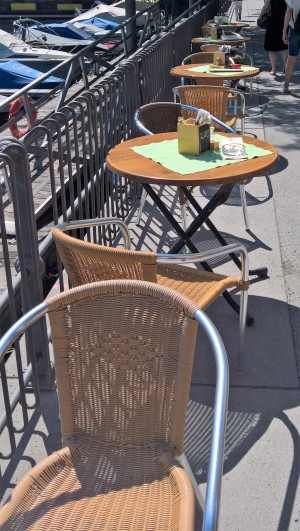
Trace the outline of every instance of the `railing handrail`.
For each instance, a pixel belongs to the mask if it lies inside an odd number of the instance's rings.
[[[64,60],[47,72],[43,74],[35,80],[30,83],[25,87],[18,90],[12,95],[7,97],[3,103],[0,103],[0,110],[10,104],[16,99],[27,93],[49,77],[53,75],[64,66],[70,65],[79,60],[95,48],[99,44],[100,44],[117,33],[116,32],[123,29],[132,22],[138,19],[142,15],[147,12],[150,12],[154,10],[156,6],[159,6],[159,1],[151,3],[149,7],[143,9],[107,33],[95,39],[93,43],[91,43],[77,52],[70,58]],[[202,5],[204,0],[198,0],[194,4],[185,11],[167,26],[163,30],[164,34],[170,31],[180,20],[184,18],[196,9]],[[158,34],[148,44],[152,44],[162,35]],[[133,58],[140,50],[136,50],[129,58]]]

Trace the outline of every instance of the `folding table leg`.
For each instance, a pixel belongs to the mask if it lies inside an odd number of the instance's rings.
[[[232,184],[224,184],[220,188],[209,202],[202,210],[195,198],[186,187],[182,187],[182,191],[195,209],[198,214],[197,218],[193,222],[187,232],[189,236],[193,235],[204,222],[212,232],[221,245],[227,245],[228,243],[215,226],[208,216],[219,206],[225,202],[228,198],[234,185]],[[267,267],[261,267],[249,271],[250,276],[257,276],[260,278],[266,277],[268,273]],[[241,261],[234,255],[230,255],[232,259],[239,269],[241,269]],[[175,244],[170,252],[177,253],[176,248],[177,244]]]

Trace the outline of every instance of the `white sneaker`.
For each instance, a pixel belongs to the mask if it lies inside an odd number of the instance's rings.
[[[286,85],[284,80],[281,84],[282,93],[285,94],[290,94],[290,91],[288,87]]]

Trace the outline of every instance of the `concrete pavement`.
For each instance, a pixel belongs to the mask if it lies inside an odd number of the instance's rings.
[[[245,232],[238,187],[225,205],[217,209],[212,218],[229,242],[242,241],[248,249],[251,268],[267,265],[269,274],[267,279],[251,282],[248,311],[255,317],[254,326],[246,330],[246,359],[244,372],[235,371],[234,364],[237,342],[238,319],[222,298],[209,309],[208,313],[220,331],[228,352],[230,368],[230,386],[228,424],[220,522],[220,530],[237,531],[300,531],[300,489],[299,485],[300,451],[300,393],[299,388],[300,344],[300,213],[299,204],[300,190],[299,167],[300,81],[298,64],[292,80],[292,95],[282,95],[280,84],[284,75],[271,76],[268,55],[263,46],[265,32],[256,27],[256,20],[263,4],[263,0],[244,0],[242,19],[252,25],[246,32],[253,38],[247,48],[261,72],[253,84],[253,97],[247,96],[247,108],[246,133],[272,143],[278,149],[280,156],[278,164],[268,175],[253,179],[246,187],[251,231]],[[189,414],[186,435],[186,452],[199,482],[204,482],[208,455],[198,458],[208,437],[203,427],[212,407],[212,387],[214,370],[210,355],[203,348],[203,338],[200,338],[194,367]],[[161,216],[148,205],[140,229],[131,223],[132,232],[141,249],[153,246],[167,250],[173,236]],[[204,227],[195,238],[201,250],[218,246]],[[213,194],[213,187],[195,191],[204,207],[207,198]],[[235,273],[231,262],[214,264],[219,272]],[[200,528],[200,518],[195,527]],[[280,64],[278,72],[283,72]]]
[[[275,145],[280,155],[279,163],[269,175],[253,179],[246,187],[251,231],[245,232],[238,187],[227,202],[213,214],[213,220],[230,242],[242,241],[248,248],[251,268],[267,265],[269,278],[250,283],[249,311],[255,318],[254,326],[246,330],[246,359],[244,372],[234,370],[234,362],[237,346],[238,318],[221,297],[207,312],[218,328],[227,349],[230,368],[229,408],[220,522],[220,531],[300,531],[300,489],[299,485],[300,453],[300,369],[300,214],[299,203],[300,191],[299,164],[299,116],[300,80],[298,63],[291,87],[292,95],[283,95],[279,86],[284,76],[271,77],[267,53],[263,49],[264,32],[254,25],[263,4],[263,0],[244,0],[242,19],[252,24],[247,33],[253,38],[248,48],[253,54],[254,63],[262,71],[254,83],[253,98],[247,97],[246,133],[265,140]],[[212,414],[214,370],[211,354],[204,338],[199,334],[192,381],[186,435],[186,453],[204,492],[208,458],[209,440],[208,421]],[[33,464],[60,446],[59,422],[56,399],[53,392],[43,393],[41,405],[33,412],[28,437],[23,438],[17,453],[4,473],[2,487],[5,500],[11,488]],[[137,248],[167,250],[175,237],[158,211],[147,201],[140,228],[134,224],[136,209],[129,220],[132,237]],[[202,229],[195,240],[200,250],[217,245],[207,230]],[[237,273],[232,263],[225,259],[213,264],[217,271]],[[194,191],[203,206],[214,190],[206,187]],[[174,208],[179,215],[178,203],[171,192],[164,191]],[[197,516],[196,529],[200,528],[200,520]]]

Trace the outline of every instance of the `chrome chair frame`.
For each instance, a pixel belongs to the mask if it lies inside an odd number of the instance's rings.
[[[212,431],[212,438],[205,500],[202,494],[184,453],[177,457],[178,462],[185,470],[191,482],[197,502],[203,513],[203,531],[216,531],[218,527],[218,523],[220,504],[221,487],[223,470],[224,450],[225,442],[226,422],[228,402],[229,374],[227,356],[225,348],[221,338],[216,328],[211,321],[202,310],[198,309],[194,314],[194,318],[202,328],[207,336],[213,351],[216,365],[216,385],[214,405],[214,413]],[[18,320],[4,335],[0,341],[0,363],[1,363],[9,347],[33,324],[43,317],[47,315],[47,304],[43,302],[31,310]]]
[[[162,253],[156,253],[157,260],[157,264],[175,264],[180,265],[191,264],[195,264],[232,254],[237,252],[240,256],[241,266],[241,280],[244,284],[249,282],[249,259],[246,247],[243,244],[237,243],[226,245],[203,252],[197,253],[168,254]],[[112,224],[118,225],[124,238],[124,249],[131,250],[129,229],[123,221],[117,218],[107,218],[99,219],[92,219],[64,222],[55,226],[65,232],[71,230],[86,228],[97,227]],[[248,297],[248,290],[241,290],[240,295],[239,328],[239,343],[237,355],[236,366],[237,370],[242,370],[244,365],[244,341],[247,317]]]

